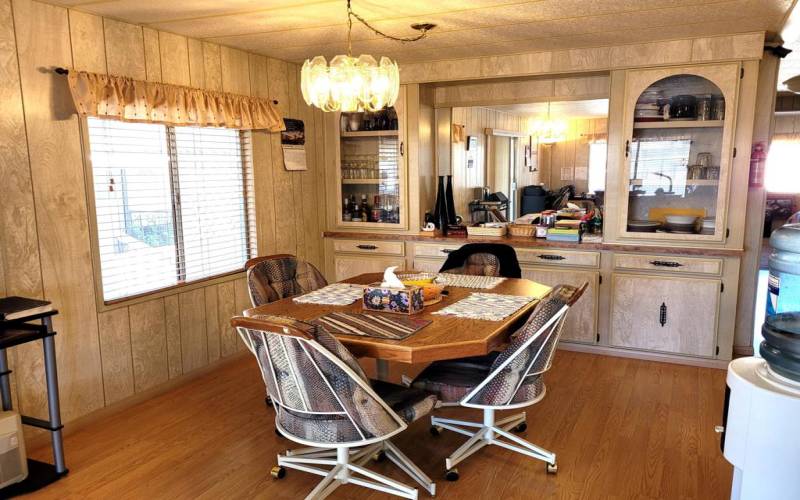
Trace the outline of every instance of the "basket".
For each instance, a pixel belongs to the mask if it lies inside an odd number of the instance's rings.
[[[507,230],[507,226],[495,227],[487,227],[476,225],[472,226],[467,226],[467,232],[469,236],[488,236],[501,237],[506,235]]]
[[[535,234],[536,226],[532,224],[510,224],[508,227],[508,231],[511,236],[520,237],[533,237]]]

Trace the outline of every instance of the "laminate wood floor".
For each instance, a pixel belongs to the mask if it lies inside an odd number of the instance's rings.
[[[577,499],[724,499],[729,497],[732,468],[721,455],[714,425],[721,423],[725,371],[559,351],[552,370],[546,375],[547,395],[541,403],[528,408],[528,440],[558,453],[559,474],[546,475],[544,463],[495,447],[485,448],[459,466],[461,480],[451,483],[442,479],[444,458],[464,440],[449,431],[436,439],[428,433],[428,419],[416,422],[395,441],[407,455],[438,481],[438,498],[477,499],[519,499],[542,498]],[[264,408],[264,387],[254,360],[249,354],[187,384],[71,434],[65,441],[70,475],[30,498],[270,498],[275,499],[304,498],[320,477],[290,470],[284,480],[271,480],[269,473],[278,451],[298,446],[274,434],[273,412]],[[332,498],[389,498],[382,494],[346,484]],[[411,484],[390,462],[369,465],[373,469]],[[480,419],[476,411],[443,408],[441,414]],[[35,458],[49,459],[49,449],[33,451]],[[392,376],[399,376],[402,366],[392,366]],[[422,491],[419,498],[430,498]]]

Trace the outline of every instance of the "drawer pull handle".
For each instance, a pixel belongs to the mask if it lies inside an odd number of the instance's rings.
[[[653,260],[655,261],[650,261],[650,264],[661,267],[667,267],[674,268],[681,267],[684,265],[680,263],[672,261],[665,261]]]
[[[355,246],[357,247],[357,248],[365,250],[376,250],[378,247],[374,245],[370,245],[360,244]]]
[[[449,254],[453,252],[455,250],[451,249],[441,249],[441,252],[445,254]]]
[[[667,308],[666,304],[662,302],[662,304],[660,307],[659,317],[659,321],[662,327],[664,327],[667,322]]]
[[[564,257],[560,255],[542,254],[537,256],[539,259],[548,260],[565,260],[565,257]]]

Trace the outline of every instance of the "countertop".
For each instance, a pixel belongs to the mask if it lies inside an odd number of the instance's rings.
[[[481,242],[498,243],[503,243],[522,248],[556,248],[582,250],[633,252],[686,255],[691,256],[740,257],[744,250],[709,247],[685,246],[666,246],[662,244],[628,243],[607,243],[599,241],[589,241],[578,243],[550,241],[535,238],[506,236],[502,237],[490,237],[478,236],[456,237],[437,235],[431,236],[419,234],[407,234],[367,232],[327,231],[323,235],[330,238],[376,240],[451,243],[477,243]]]

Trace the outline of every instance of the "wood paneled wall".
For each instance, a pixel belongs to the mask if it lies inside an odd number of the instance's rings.
[[[538,160],[541,182],[545,183],[547,189],[556,190],[562,186],[570,184],[574,185],[577,193],[585,192],[588,188],[588,172],[590,143],[596,138],[605,139],[607,134],[607,118],[595,118],[593,119],[573,119],[567,121],[566,140],[557,142],[550,145],[539,145],[538,150]],[[562,179],[562,169],[566,169],[568,178]]]
[[[322,232],[325,202],[321,113],[308,108],[299,97],[299,69],[296,65],[205,42],[29,0],[0,0],[0,177],[0,294],[42,297],[52,301],[60,312],[55,321],[63,417],[67,422],[192,371],[244,349],[229,324],[229,317],[250,306],[243,273],[111,308],[101,305],[94,284],[90,218],[91,180],[85,176],[80,121],[74,113],[65,78],[50,71],[58,66],[277,99],[284,116],[303,119],[306,126],[308,171],[289,172],[284,169],[279,135],[258,131],[252,135],[258,247],[261,254],[282,252],[295,254],[323,268]],[[34,344],[11,350],[15,397],[22,412],[45,418],[46,409],[41,348]]]
[[[525,132],[527,125],[527,120],[517,115],[485,107],[457,107],[452,109],[452,124],[457,125],[464,125],[466,136],[476,136],[478,145],[475,155],[475,164],[472,168],[467,168],[467,158],[466,143],[453,144],[451,165],[454,201],[457,214],[462,216],[465,221],[469,221],[469,215],[468,203],[476,198],[476,189],[480,189],[486,186],[486,128]],[[536,182],[522,172],[517,172],[519,187]]]

